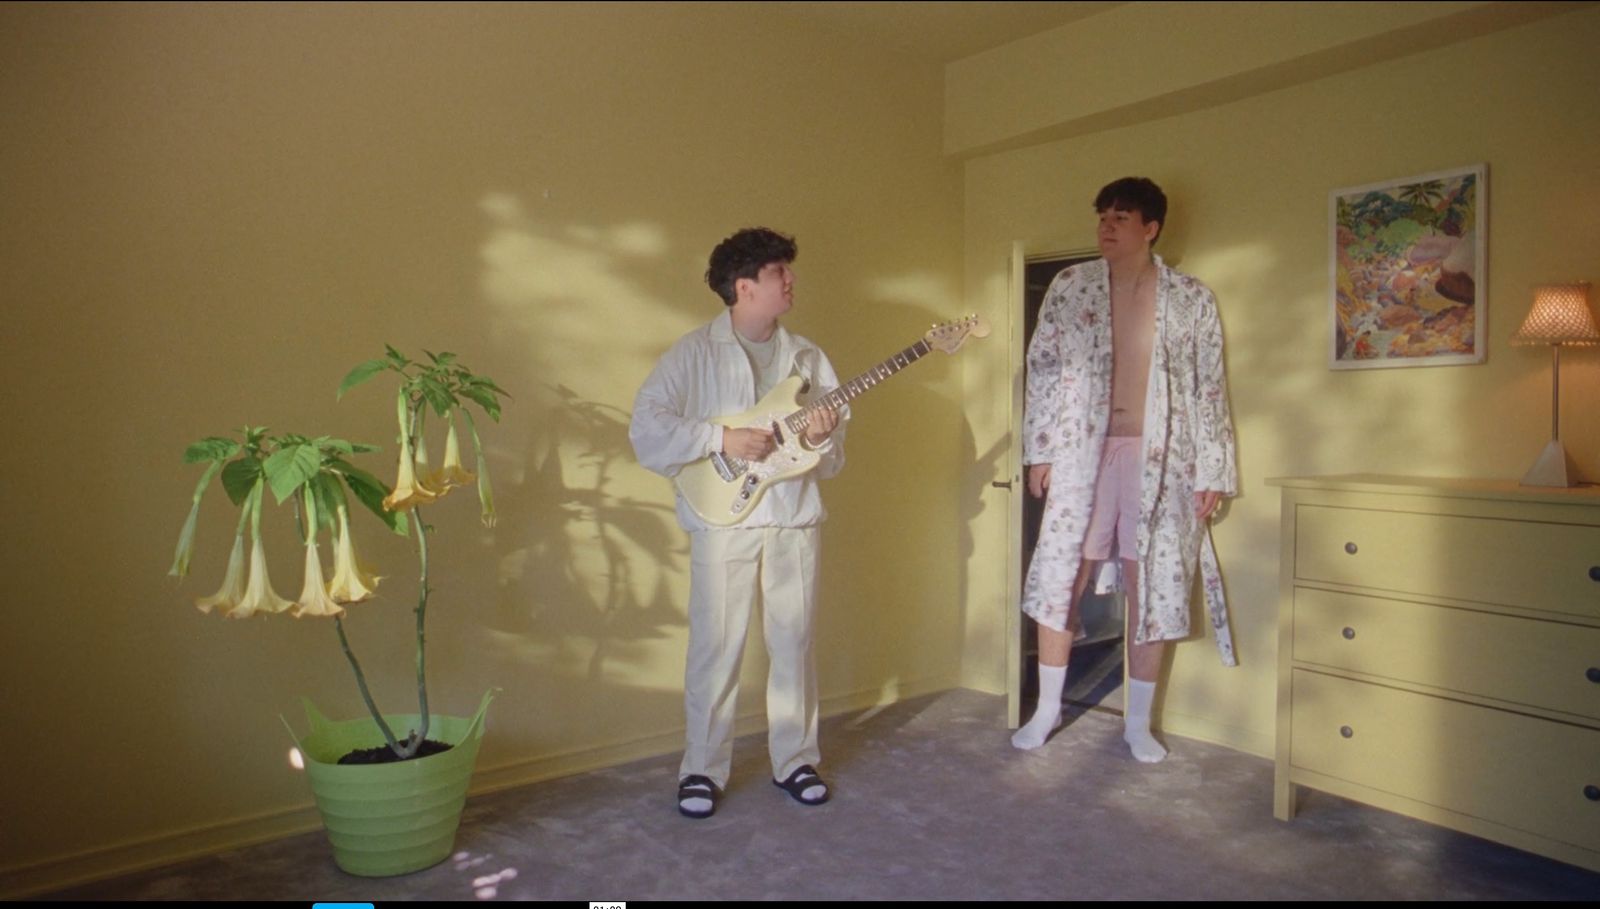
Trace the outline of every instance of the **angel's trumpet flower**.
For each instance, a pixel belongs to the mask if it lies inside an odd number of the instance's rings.
[[[437,498],[436,494],[417,482],[416,478],[410,441],[410,426],[407,418],[406,397],[403,391],[399,396],[398,413],[401,435],[401,446],[398,475],[394,490],[383,501],[384,508],[389,511],[404,511],[418,505],[431,503]]]
[[[466,418],[473,442],[477,460],[477,473],[478,489],[481,506],[481,521],[485,527],[493,528],[498,521],[483,447],[470,412],[463,409],[462,414]]]
[[[226,614],[232,618],[247,618],[257,613],[280,613],[295,605],[292,601],[280,598],[271,587],[262,540],[256,535],[253,542],[250,560],[249,578],[244,595],[237,607]]]
[[[427,484],[441,495],[453,487],[466,485],[474,481],[475,475],[462,467],[456,426],[452,415],[450,421],[443,463],[439,470],[432,472]],[[422,462],[419,458],[419,469]]]
[[[229,614],[242,600],[246,591],[245,562],[245,526],[243,518],[249,513],[247,508],[241,518],[221,589],[216,594],[210,597],[195,599],[195,605],[201,611],[209,614],[214,607],[223,615]]]
[[[416,483],[418,488],[424,490],[436,498],[448,493],[448,487],[435,484],[432,480],[434,473],[431,468],[423,426],[423,417],[420,413],[414,426],[416,438],[413,456]]]
[[[355,554],[349,526],[348,509],[341,505],[337,510],[339,521],[338,537],[335,546],[335,566],[334,575],[328,586],[328,594],[335,602],[347,604],[364,601],[371,598],[380,579],[363,570]]]
[[[259,480],[252,494],[250,503],[253,541],[250,559],[249,575],[244,596],[233,610],[226,614],[231,618],[247,618],[257,613],[280,613],[291,607],[293,602],[279,597],[271,587],[260,529],[260,515],[262,486]]]
[[[308,615],[324,617],[343,615],[344,609],[330,597],[324,580],[318,545],[318,521],[317,508],[314,494],[309,487],[305,489],[306,524],[309,529],[305,545],[306,555],[303,589],[291,612],[297,618]]]
[[[316,539],[314,535],[305,547],[306,553],[305,577],[303,589],[291,612],[295,617],[310,616],[332,617],[343,614],[345,610],[329,595],[323,575]]]
[[[202,496],[214,476],[223,466],[221,461],[214,461],[204,473],[192,496],[191,509],[182,528],[172,564],[168,574],[181,579],[187,575],[194,547],[194,539]]]

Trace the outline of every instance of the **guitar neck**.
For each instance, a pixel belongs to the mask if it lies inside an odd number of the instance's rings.
[[[823,407],[836,410],[923,357],[932,349],[926,340],[921,340],[893,355],[813,402],[808,406],[786,417],[785,422],[791,432],[802,432],[809,423],[809,409]]]

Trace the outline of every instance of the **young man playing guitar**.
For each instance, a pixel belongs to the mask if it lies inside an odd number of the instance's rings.
[[[675,512],[691,539],[690,629],[685,683],[686,747],[679,774],[678,810],[690,818],[710,817],[729,774],[742,653],[750,618],[759,594],[770,665],[767,700],[769,747],[774,783],[804,805],[822,804],[830,791],[818,773],[818,701],[812,641],[821,523],[826,518],[817,483],[842,468],[845,413],[817,406],[801,432],[800,444],[821,456],[814,470],[774,483],[734,527],[716,527],[702,520],[679,492]],[[772,428],[724,426],[715,419],[747,410],[783,379],[800,375],[813,399],[840,384],[831,363],[815,344],[782,328],[778,319],[793,306],[795,241],[765,227],[742,230],[720,243],[711,254],[706,280],[728,308],[708,324],[682,337],[665,353],[636,396],[629,436],[641,465],[672,479],[688,466],[719,453],[740,463],[760,462],[780,446]]]

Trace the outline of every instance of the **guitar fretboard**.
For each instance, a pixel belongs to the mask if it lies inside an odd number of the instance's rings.
[[[921,340],[893,355],[803,408],[785,418],[784,423],[791,433],[801,433],[810,422],[810,411],[815,408],[825,407],[836,410],[873,387],[920,359],[932,349],[926,340]]]

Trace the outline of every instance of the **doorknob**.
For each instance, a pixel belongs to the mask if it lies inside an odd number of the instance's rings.
[[[1003,488],[1009,490],[1012,488],[1012,481],[992,481],[990,486],[997,488]]]

